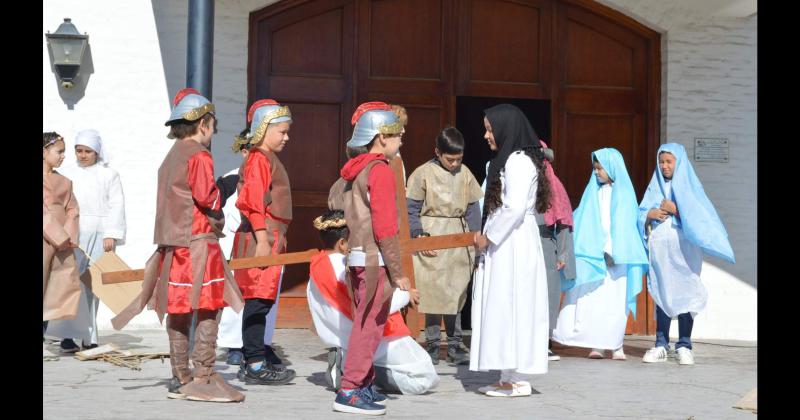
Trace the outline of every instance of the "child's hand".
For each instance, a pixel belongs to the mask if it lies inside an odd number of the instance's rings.
[[[420,301],[420,294],[418,290],[416,289],[410,289],[409,292],[409,298],[410,296],[409,304],[413,309],[417,309],[418,306]]]
[[[270,255],[270,249],[268,244],[266,240],[262,242],[258,242],[256,246],[255,253],[255,257],[267,256]]]
[[[425,251],[426,250],[418,252],[422,255],[428,257],[435,257],[438,255],[437,251],[433,250],[429,250]]]
[[[489,241],[485,234],[483,235],[479,233],[475,233],[475,248],[478,253],[482,252],[488,247]]]
[[[63,251],[70,248],[74,248],[75,246],[71,242],[69,238],[68,237],[65,241],[55,247],[59,251]]]
[[[410,288],[410,280],[409,278],[404,276],[397,279],[396,278],[395,285],[401,290],[408,291]]]
[[[557,261],[556,266],[556,270],[560,270],[565,267],[566,264],[562,261]]]
[[[675,203],[669,200],[665,199],[663,199],[660,208],[668,213],[673,215],[677,213],[677,208]]]
[[[647,218],[652,220],[656,220],[660,222],[665,220],[668,216],[667,212],[659,208],[660,209],[652,209],[648,212],[647,217]]]

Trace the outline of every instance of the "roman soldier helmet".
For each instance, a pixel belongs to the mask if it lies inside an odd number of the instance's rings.
[[[383,102],[367,102],[360,105],[355,111],[351,119],[351,124],[355,125],[350,139],[347,143],[347,147],[355,147],[364,146],[370,143],[377,134],[392,135],[402,133],[404,128],[397,115],[394,113],[389,105]]]
[[[166,127],[180,121],[186,121],[193,122],[199,119],[209,112],[214,116],[215,105],[203,96],[196,90],[192,88],[186,88],[179,91],[176,95],[173,101],[173,108],[169,119],[165,124]]]
[[[288,106],[282,106],[274,100],[270,99],[262,99],[252,104],[247,115],[247,122],[251,124],[250,133],[250,144],[258,144],[262,139],[266,131],[269,124],[274,123],[289,122],[293,120]]]

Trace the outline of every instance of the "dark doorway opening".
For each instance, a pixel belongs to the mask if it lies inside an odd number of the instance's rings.
[[[456,128],[463,134],[465,141],[465,148],[463,164],[467,166],[474,175],[479,183],[482,183],[486,175],[486,163],[492,158],[493,154],[484,138],[485,129],[483,121],[485,109],[504,103],[509,103],[518,107],[525,114],[538,136],[549,145],[551,130],[551,100],[481,97],[457,96],[456,101]],[[461,319],[463,329],[471,329],[471,317],[472,283],[471,281],[467,291],[467,299],[462,311]]]
[[[521,109],[541,139],[550,145],[551,123],[551,100],[480,97],[457,96],[456,101],[456,126],[464,136],[466,145],[463,162],[474,174],[478,182],[482,183],[485,176],[485,165],[492,157],[492,153],[483,137],[485,132],[483,121],[484,115],[484,110],[493,106],[504,103],[509,103]]]

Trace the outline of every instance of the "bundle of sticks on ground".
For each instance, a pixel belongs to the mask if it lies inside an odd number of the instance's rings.
[[[122,350],[115,344],[111,343],[76,353],[74,357],[81,361],[92,360],[99,360],[111,363],[118,366],[125,367],[135,370],[141,370],[140,364],[143,360],[152,359],[160,359],[163,364],[164,358],[169,358],[169,353],[134,353],[128,350]]]

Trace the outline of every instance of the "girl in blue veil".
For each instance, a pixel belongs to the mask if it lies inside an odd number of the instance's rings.
[[[693,318],[706,307],[707,290],[700,280],[703,253],[734,263],[735,259],[726,231],[713,205],[707,197],[701,184],[694,171],[683,146],[676,143],[668,143],[661,146],[657,153],[657,167],[639,207],[638,227],[641,236],[648,246],[650,261],[648,276],[648,289],[656,305],[657,334],[655,347],[649,350],[643,358],[643,363],[666,362],[669,349],[669,332],[671,320],[678,317],[679,339],[675,346],[679,364],[694,364],[691,341]]]
[[[603,148],[592,153],[594,171],[583,194],[579,207],[574,212],[574,241],[576,264],[576,279],[562,282],[562,290],[567,291],[552,339],[566,345],[590,348],[589,358],[604,358],[604,350],[613,350],[613,360],[627,359],[622,348],[628,313],[636,314],[636,298],[642,287],[642,277],[647,267],[647,256],[637,228],[638,209],[635,192],[620,152],[612,148]]]

